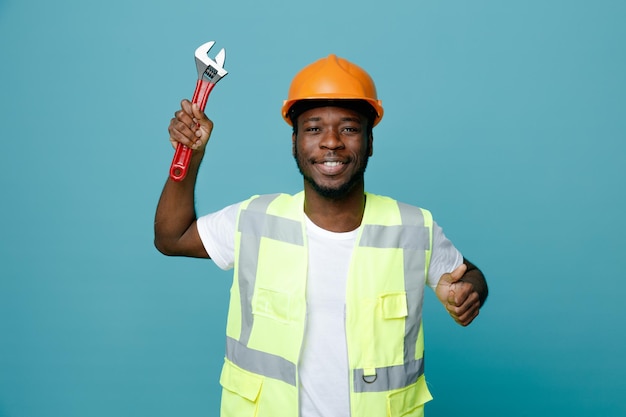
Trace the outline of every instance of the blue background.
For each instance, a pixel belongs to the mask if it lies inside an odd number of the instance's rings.
[[[166,128],[181,98],[190,97],[195,86],[194,48],[209,40],[217,40],[213,53],[225,46],[228,75],[212,93],[206,110],[216,125],[198,183],[197,209],[201,215],[260,192],[298,192],[302,182],[291,156],[290,130],[278,113],[291,79],[302,66],[334,52],[366,68],[375,80],[387,114],[375,133],[375,151],[366,176],[368,190],[429,208],[464,255],[481,267],[490,281],[491,295],[477,322],[465,329],[454,324],[429,291],[426,301],[427,374],[435,400],[426,407],[430,416],[454,415],[481,416],[626,416],[624,279],[626,91],[626,3],[618,0],[435,1],[389,2],[324,0],[314,2],[268,1],[30,1],[0,0],[0,106],[3,173],[0,177],[0,417],[217,416],[227,299],[231,276],[208,261],[163,257],[152,246],[153,213],[173,155]]]

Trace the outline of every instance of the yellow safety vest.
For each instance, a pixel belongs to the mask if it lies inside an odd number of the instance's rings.
[[[241,204],[236,230],[234,278],[230,296],[227,330],[226,357],[220,380],[222,387],[221,416],[226,417],[297,417],[299,413],[298,396],[298,364],[306,317],[306,285],[308,266],[308,250],[303,209],[305,197],[302,192],[293,196],[284,194],[255,196]],[[414,417],[423,415],[423,404],[431,399],[424,377],[422,312],[423,290],[430,260],[432,241],[432,217],[427,210],[400,203],[392,199],[367,193],[365,211],[351,260],[346,290],[346,335],[348,351],[351,415],[355,417]]]

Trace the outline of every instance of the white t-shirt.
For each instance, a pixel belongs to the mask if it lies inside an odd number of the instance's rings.
[[[298,368],[300,384],[300,417],[324,417],[329,416],[350,417],[349,390],[349,376],[345,327],[345,291],[350,261],[358,230],[344,233],[330,232],[317,226],[307,218],[306,223],[309,251],[309,268],[307,282],[307,317],[300,361]],[[218,267],[225,270],[234,267],[234,240],[236,220],[239,203],[197,219],[198,231],[205,248]],[[453,270],[462,263],[463,257],[446,237],[439,226],[433,222],[433,245],[427,285],[434,289],[442,275]]]

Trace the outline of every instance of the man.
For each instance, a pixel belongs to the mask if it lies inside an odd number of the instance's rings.
[[[454,320],[465,327],[474,320],[487,296],[487,285],[481,272],[458,252],[426,210],[365,192],[364,175],[368,159],[373,153],[373,128],[384,114],[372,79],[363,69],[333,54],[304,68],[293,80],[281,115],[293,127],[292,142],[293,155],[304,180],[304,191],[293,196],[284,194],[257,196],[197,220],[194,207],[194,185],[213,125],[197,107],[185,99],[168,126],[172,145],[182,143],[194,149],[188,176],[179,183],[167,180],[157,209],[155,223],[155,245],[163,254],[210,258],[222,269],[235,268],[227,327],[226,358],[220,381],[223,388],[221,410],[223,416],[325,416],[423,416],[423,404],[431,399],[424,377],[422,313],[423,288],[429,284]]]

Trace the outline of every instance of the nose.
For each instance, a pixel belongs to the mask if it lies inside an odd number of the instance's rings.
[[[322,138],[320,142],[320,147],[322,148],[334,150],[336,149],[340,149],[344,147],[340,134],[337,130],[333,129],[327,129],[324,133]]]

